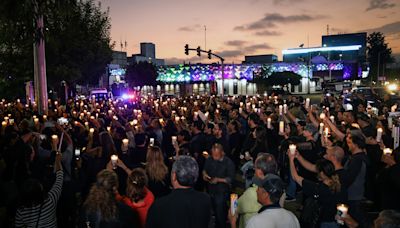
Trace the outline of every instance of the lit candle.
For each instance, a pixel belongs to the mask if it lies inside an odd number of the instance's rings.
[[[271,120],[272,122],[271,118],[268,118],[267,121],[267,128],[269,129],[273,128],[271,126]]]
[[[283,106],[283,110],[284,114],[287,114],[287,104],[284,104]]]
[[[289,146],[289,150],[292,156],[293,155],[294,155],[296,151],[296,145],[294,144],[290,144]]]
[[[58,139],[58,136],[57,135],[53,135],[51,136],[52,140],[53,141],[54,141]]]
[[[54,105],[57,106],[58,105],[58,101],[54,101]]]
[[[161,118],[160,117],[159,122],[162,126],[164,123],[164,122],[163,118]]]
[[[39,123],[39,119],[37,118],[34,119],[34,124],[37,125]]]
[[[330,117],[330,121],[333,123],[335,123],[335,118],[332,114]]]
[[[284,121],[280,121],[279,124],[279,133],[283,134],[284,132]]]
[[[5,128],[7,126],[7,122],[6,121],[2,121],[2,127]]]
[[[111,127],[109,126],[108,125],[107,130],[110,134],[111,130]]]
[[[383,153],[385,155],[391,155],[392,153],[392,149],[390,148],[384,148]]]
[[[76,148],[75,151],[75,156],[80,156],[81,150],[78,148]]]
[[[305,107],[307,110],[310,106],[310,98],[306,98]]]
[[[243,112],[243,108],[241,107],[239,107],[239,113],[241,114]]]
[[[124,152],[128,151],[128,149],[129,139],[126,138],[122,140],[123,145],[122,146],[122,151]]]
[[[383,130],[382,128],[378,128],[377,131],[376,141],[379,142],[381,142]]]
[[[154,146],[155,139],[154,138],[150,138],[150,144],[149,142],[150,146]]]
[[[94,130],[94,128],[90,128],[89,130],[90,136],[93,136]]]
[[[322,112],[319,117],[320,117],[321,120],[324,120],[326,116],[325,113]]]
[[[112,155],[111,157],[111,161],[113,166],[113,170],[114,169],[118,168],[116,166],[118,160],[118,156],[117,155]]]
[[[234,193],[233,192],[230,196],[230,203],[231,207],[230,209],[231,215],[235,215],[237,207],[238,207],[238,195]]]
[[[173,146],[174,145],[178,144],[177,143],[177,136],[172,136],[171,138]]]
[[[243,102],[240,102],[240,107],[243,107]]]
[[[282,115],[283,113],[283,106],[281,105],[279,105],[279,115]]]
[[[347,216],[348,210],[348,206],[344,204],[339,204],[338,206],[337,204],[337,209],[338,213],[336,214],[338,214],[340,218],[345,218]],[[339,221],[338,219],[338,223],[342,225],[344,225],[344,221],[340,219]]]
[[[320,123],[320,127],[319,132],[322,136],[324,129],[324,123]]]
[[[324,130],[324,135],[325,137],[329,137],[329,129],[327,126]]]
[[[46,121],[47,119],[47,115],[43,115],[43,120]]]

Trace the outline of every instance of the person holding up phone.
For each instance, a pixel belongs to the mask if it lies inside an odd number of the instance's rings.
[[[21,197],[22,204],[17,210],[15,220],[15,227],[57,227],[57,222],[56,213],[57,203],[61,194],[62,187],[63,183],[63,171],[61,163],[62,158],[61,153],[57,152],[55,158],[54,167],[56,175],[56,180],[52,187],[50,191],[46,194],[42,185],[37,179],[29,179],[24,182],[22,190]]]

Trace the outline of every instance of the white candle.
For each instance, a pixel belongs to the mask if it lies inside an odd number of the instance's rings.
[[[283,135],[284,131],[284,121],[280,121],[279,124],[279,133],[282,133]]]
[[[5,128],[7,126],[7,122],[6,121],[2,121],[2,127]]]
[[[116,165],[118,160],[118,156],[117,155],[113,155],[111,156],[111,160],[113,167],[113,169],[116,169]]]
[[[108,125],[107,130],[110,134],[111,130],[111,127],[109,126]]]
[[[172,143],[173,145],[177,144],[177,136],[173,136],[171,137]]]
[[[324,130],[324,135],[325,137],[329,137],[329,129],[327,126]]]
[[[287,104],[284,104],[283,106],[283,110],[284,114],[287,114]]]
[[[175,117],[175,122],[179,122],[180,121],[180,117],[178,116]]]
[[[337,209],[338,213],[336,214],[338,214],[340,218],[345,218],[347,216],[348,210],[348,206],[344,204],[339,204],[338,206],[337,204]],[[338,219],[338,223],[342,225],[344,225],[344,221],[340,219],[339,221]]]
[[[330,121],[333,123],[335,123],[335,118],[332,114],[330,117]]]
[[[240,102],[240,107],[243,107],[243,102]]]
[[[53,141],[57,140],[58,138],[58,136],[57,135],[53,135],[51,136]]]
[[[242,113],[243,112],[243,108],[241,106],[239,109],[239,113]]]
[[[39,123],[39,119],[37,118],[34,119],[34,124],[37,125]]]
[[[322,136],[324,129],[324,123],[320,123],[320,127],[319,132]]]
[[[283,106],[281,105],[279,105],[279,115],[282,115],[283,113]]]
[[[390,148],[384,148],[383,152],[385,156],[386,155],[391,155],[392,153],[392,149]]]
[[[305,107],[307,110],[310,106],[310,98],[306,98]]]
[[[93,136],[94,130],[94,128],[90,128],[89,130],[90,136]]]
[[[322,112],[319,117],[320,117],[321,120],[324,120],[326,116],[325,113]]]
[[[272,122],[271,118],[268,118],[267,121],[267,128],[269,129],[273,128],[271,126],[271,120]]]
[[[154,146],[154,140],[155,142],[154,138],[150,138],[150,144],[149,142],[150,146]]]
[[[81,152],[79,148],[76,148],[75,151],[75,156],[80,156],[80,152]]]
[[[233,193],[230,196],[230,201],[231,209],[230,207],[231,215],[235,215],[238,205],[238,195]]]
[[[294,155],[296,151],[296,145],[294,144],[290,144],[289,146],[289,150],[292,156],[293,155]]]
[[[122,140],[122,151],[124,152],[128,151],[128,149],[129,139],[126,138]]]
[[[47,115],[43,115],[43,120],[47,121],[45,120],[47,120]]]
[[[383,130],[382,128],[378,128],[377,131],[376,141],[379,142],[381,142]]]

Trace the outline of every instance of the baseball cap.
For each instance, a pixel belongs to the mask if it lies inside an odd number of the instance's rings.
[[[262,188],[267,192],[272,195],[279,197],[283,194],[284,190],[284,186],[283,182],[280,177],[274,174],[267,174],[267,175],[264,179],[256,178],[253,179],[253,183]]]

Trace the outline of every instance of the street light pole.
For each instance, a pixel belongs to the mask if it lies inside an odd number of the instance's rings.
[[[222,73],[221,77],[222,85],[222,89],[221,94],[223,98],[224,96],[224,59],[221,59],[221,67],[222,65],[221,73]]]

